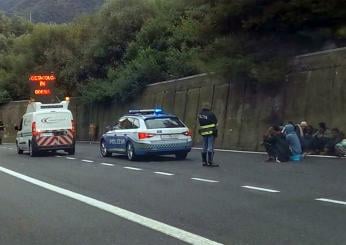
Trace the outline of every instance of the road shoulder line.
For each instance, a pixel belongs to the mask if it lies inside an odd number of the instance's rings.
[[[216,242],[209,239],[192,233],[169,225],[155,220],[150,218],[145,217],[133,212],[123,209],[81,194],[77,193],[71,191],[39,180],[19,173],[3,167],[0,167],[0,171],[7,174],[32,184],[62,195],[68,197],[86,204],[100,209],[130,221],[175,238],[190,244],[220,245],[221,243]]]

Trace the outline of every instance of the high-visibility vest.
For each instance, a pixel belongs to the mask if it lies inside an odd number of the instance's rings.
[[[216,130],[216,124],[208,124],[206,125],[200,126],[199,131],[200,135],[203,136],[209,136],[215,134]]]

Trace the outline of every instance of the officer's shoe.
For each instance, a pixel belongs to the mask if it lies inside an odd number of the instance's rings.
[[[208,166],[211,166],[213,163],[213,153],[212,152],[208,152],[207,155],[207,160]]]
[[[208,163],[208,166],[211,167],[219,167],[219,164],[216,164],[215,162],[212,162]]]
[[[201,153],[202,158],[202,162],[203,162],[202,166],[207,166],[208,165],[207,162],[207,153]]]
[[[213,167],[218,167],[219,165],[214,163],[213,161],[213,157],[214,153],[212,152],[208,152],[208,166]]]

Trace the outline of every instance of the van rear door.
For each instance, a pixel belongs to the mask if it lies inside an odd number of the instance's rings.
[[[42,132],[50,132],[63,130],[72,129],[72,113],[69,111],[58,111],[54,112],[47,112],[37,113],[33,119],[36,123],[36,129]]]

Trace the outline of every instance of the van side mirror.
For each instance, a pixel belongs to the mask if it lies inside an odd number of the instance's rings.
[[[17,131],[19,131],[19,127],[17,125],[13,128]]]

